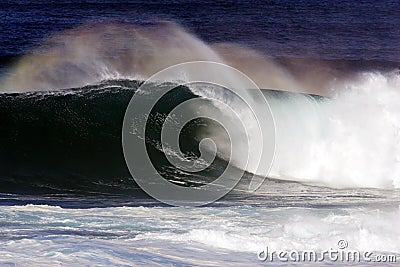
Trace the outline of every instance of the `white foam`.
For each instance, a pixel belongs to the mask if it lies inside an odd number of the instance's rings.
[[[296,99],[292,102],[281,102],[272,109],[276,114],[275,119],[277,123],[277,151],[276,158],[271,175],[277,178],[342,188],[355,187],[400,188],[400,108],[398,104],[400,100],[400,75],[395,73],[363,73],[355,79],[338,83],[332,87],[336,94],[333,99],[319,104],[302,99]]]
[[[148,233],[138,235],[137,239],[160,240],[187,243],[200,243],[211,248],[231,250],[237,252],[248,252],[253,253],[267,246],[272,250],[294,250],[302,251],[310,249],[321,250],[337,247],[337,241],[344,239],[349,243],[349,247],[362,251],[382,251],[400,253],[400,243],[397,238],[400,231],[394,227],[400,216],[399,210],[384,212],[377,209],[362,209],[326,210],[294,208],[263,210],[264,214],[258,218],[253,218],[251,222],[246,225],[246,216],[238,216],[232,222],[229,218],[223,218],[213,223],[207,222],[200,228],[190,230],[184,233],[167,232],[163,233]]]
[[[257,264],[256,253],[267,246],[272,250],[301,250],[314,249],[318,251],[337,247],[338,240],[345,239],[348,243],[350,248],[355,250],[400,253],[399,230],[396,225],[400,216],[399,208],[391,207],[378,209],[372,208],[271,208],[244,206],[238,207],[176,208],[160,208],[127,207],[80,209],[66,209],[44,205],[29,205],[25,206],[4,206],[0,212],[0,222],[3,238],[0,259],[1,264],[12,263],[20,266],[43,265],[116,265],[155,266],[159,264],[168,264],[219,265],[223,264],[240,265]]]

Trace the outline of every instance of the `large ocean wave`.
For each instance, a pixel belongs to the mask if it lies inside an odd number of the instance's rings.
[[[0,111],[2,146],[0,150],[2,190],[18,191],[22,188],[64,191],[72,190],[97,191],[129,190],[137,188],[126,167],[122,151],[121,136],[123,116],[129,101],[142,82],[127,80],[112,80],[81,88],[58,91],[15,93],[1,93],[0,98]],[[275,159],[268,177],[323,186],[345,188],[352,187],[399,188],[399,152],[394,144],[399,144],[398,125],[400,112],[397,106],[399,78],[397,74],[388,75],[369,73],[361,75],[359,81],[346,84],[350,88],[346,92],[330,98],[272,90],[262,90],[271,107],[276,126],[277,139]],[[189,99],[201,97],[185,86],[179,86],[164,97],[154,108],[147,129],[147,148],[154,164],[170,181],[191,186],[202,184],[216,178],[226,166],[223,154],[205,171],[195,174],[176,169],[167,160],[164,153],[176,154],[176,151],[163,151],[161,143],[161,129],[169,112],[180,103]],[[187,125],[183,130],[180,137],[182,147],[188,157],[199,156],[199,142],[207,136],[222,142],[229,142],[227,138],[221,138],[226,132],[217,124],[201,118]],[[154,90],[163,90],[163,84],[154,85]],[[219,144],[223,153],[227,144]]]
[[[263,56],[259,53],[233,44],[206,44],[177,25],[167,21],[145,26],[137,26],[121,24],[85,25],[56,35],[48,39],[41,48],[20,59],[3,78],[0,87],[6,92],[0,93],[0,125],[1,129],[0,174],[3,191],[63,191],[102,192],[129,191],[137,188],[125,165],[121,144],[121,131],[124,113],[130,100],[142,82],[154,73],[174,64],[196,60],[206,60],[231,65],[248,75],[260,88],[274,88],[261,90],[270,105],[276,128],[276,148],[274,161],[270,173],[259,173],[250,165],[256,160],[251,158],[247,174],[266,175],[271,178],[337,188],[400,188],[400,151],[397,147],[400,141],[400,111],[397,104],[400,97],[400,76],[397,70],[385,70],[332,73],[333,67],[315,63],[310,71],[289,69],[275,60]],[[222,91],[186,86],[179,86],[164,97],[154,108],[147,125],[146,145],[154,166],[170,181],[187,186],[196,186],[214,180],[228,164],[226,158],[229,153],[229,139],[223,129],[211,120],[200,118],[187,125],[180,136],[180,144],[188,157],[200,157],[199,142],[207,137],[217,140],[218,156],[210,166],[201,172],[193,174],[176,168],[170,164],[165,155],[177,155],[176,151],[167,151],[160,145],[161,128],[169,112],[180,103],[193,98],[203,98],[216,113],[224,113],[213,100],[221,101],[229,105],[246,119],[240,105],[232,101],[232,96]],[[186,79],[184,72],[181,77],[169,77],[154,86],[154,90],[163,90],[164,85]],[[239,83],[231,77],[224,77],[232,84]],[[251,137],[251,128],[250,141],[257,143],[256,136]],[[253,105],[263,105],[255,99]]]

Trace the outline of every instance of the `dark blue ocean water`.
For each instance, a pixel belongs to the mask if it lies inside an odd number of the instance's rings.
[[[232,42],[247,45],[273,57],[300,57],[326,59],[370,60],[400,62],[400,2],[396,0],[372,1],[331,1],[327,0],[295,1],[286,0],[254,1],[194,1],[186,0],[164,1],[81,0],[73,1],[60,0],[56,1],[44,0],[31,1],[19,0],[6,0],[0,2],[0,56],[3,62],[14,56],[23,54],[40,44],[43,39],[56,32],[74,27],[86,22],[113,21],[141,24],[159,20],[172,20],[182,25],[207,42]]]

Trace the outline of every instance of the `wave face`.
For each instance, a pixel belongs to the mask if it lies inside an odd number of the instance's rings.
[[[4,93],[0,95],[0,118],[2,146],[0,150],[2,190],[12,192],[31,191],[116,192],[129,192],[138,188],[126,168],[121,145],[121,127],[126,107],[142,82],[129,80],[109,80],[98,84],[81,88],[58,91],[15,93]],[[400,141],[399,130],[400,112],[398,105],[400,79],[397,73],[387,74],[368,73],[362,75],[356,80],[338,85],[347,87],[346,92],[330,98],[272,90],[262,90],[271,107],[276,125],[276,155],[269,177],[277,179],[338,188],[366,187],[373,188],[398,188],[400,171],[399,159],[400,151],[396,146]],[[223,172],[227,164],[222,153],[205,171],[194,174],[177,169],[170,164],[164,153],[174,155],[175,151],[164,151],[161,144],[161,128],[167,116],[174,107],[192,98],[203,97],[184,86],[180,86],[165,95],[152,111],[146,130],[146,142],[149,155],[157,169],[169,180],[180,185],[195,186],[210,182]],[[184,127],[180,137],[180,144],[187,157],[199,157],[199,142],[206,137],[215,138],[218,134],[219,147],[226,147],[223,128],[208,119],[198,119]],[[163,90],[163,84],[154,85],[154,90]]]
[[[0,150],[0,160],[3,166],[0,170],[0,174],[3,191],[19,192],[23,190],[30,190],[87,192],[128,191],[137,188],[126,167],[123,155],[121,139],[122,123],[127,105],[138,87],[143,82],[126,80],[113,80],[82,88],[57,91],[5,94],[0,94],[0,118],[2,146]],[[170,181],[189,186],[193,186],[208,182],[224,168],[223,161],[196,175],[185,173],[171,167],[162,150],[161,141],[161,128],[168,114],[176,105],[197,96],[186,87],[180,86],[164,96],[151,113],[146,130],[146,142],[149,155],[158,170]],[[190,157],[199,153],[197,133],[211,122],[198,120],[185,126],[181,135],[182,140],[181,144]],[[163,90],[163,85],[157,85],[153,90]]]

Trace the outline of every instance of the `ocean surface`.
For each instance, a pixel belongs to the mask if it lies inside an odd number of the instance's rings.
[[[397,266],[400,259],[399,222],[400,216],[400,3],[396,1],[122,1],[103,0],[50,1],[5,0],[0,6],[0,266],[278,266],[283,265],[332,266]],[[161,97],[148,114],[133,118],[131,137],[136,142],[142,140],[155,171],[172,184],[187,188],[196,188],[217,180],[229,166],[235,166],[230,175],[240,174],[241,179],[232,191],[217,201],[198,207],[169,205],[153,198],[140,188],[131,173],[141,173],[143,166],[127,164],[122,143],[124,116],[131,99],[136,97],[146,103],[156,94],[163,92],[172,85],[177,86]],[[255,88],[245,85],[236,77],[201,67],[178,75],[164,75],[162,80],[144,86],[149,78],[168,67],[190,61],[209,61],[232,66],[252,80]],[[274,120],[274,156],[272,162],[260,160],[257,150],[266,139],[258,133],[260,125],[253,121],[253,110],[269,110]],[[217,151],[209,165],[196,172],[175,166],[172,161],[204,163],[201,159],[213,149],[204,145],[203,139],[213,139]],[[206,77],[215,77],[239,89],[236,94],[226,89],[202,84],[188,84],[199,72]],[[164,144],[163,127],[168,124],[179,129],[178,143],[180,151]],[[199,116],[180,128],[180,117],[168,116],[185,103],[190,106],[183,106],[185,116]],[[264,183],[255,191],[248,190],[249,181],[256,176]],[[143,134],[133,127],[146,119]],[[355,251],[359,258],[345,259],[342,255]],[[301,258],[306,251],[316,252],[313,259]],[[268,113],[257,113],[256,118],[267,119]],[[250,102],[238,99],[238,95],[249,97]],[[213,118],[200,117],[202,113],[213,114]],[[328,251],[337,251],[335,259]],[[258,91],[262,97],[251,97]],[[244,132],[236,119],[243,123]]]

